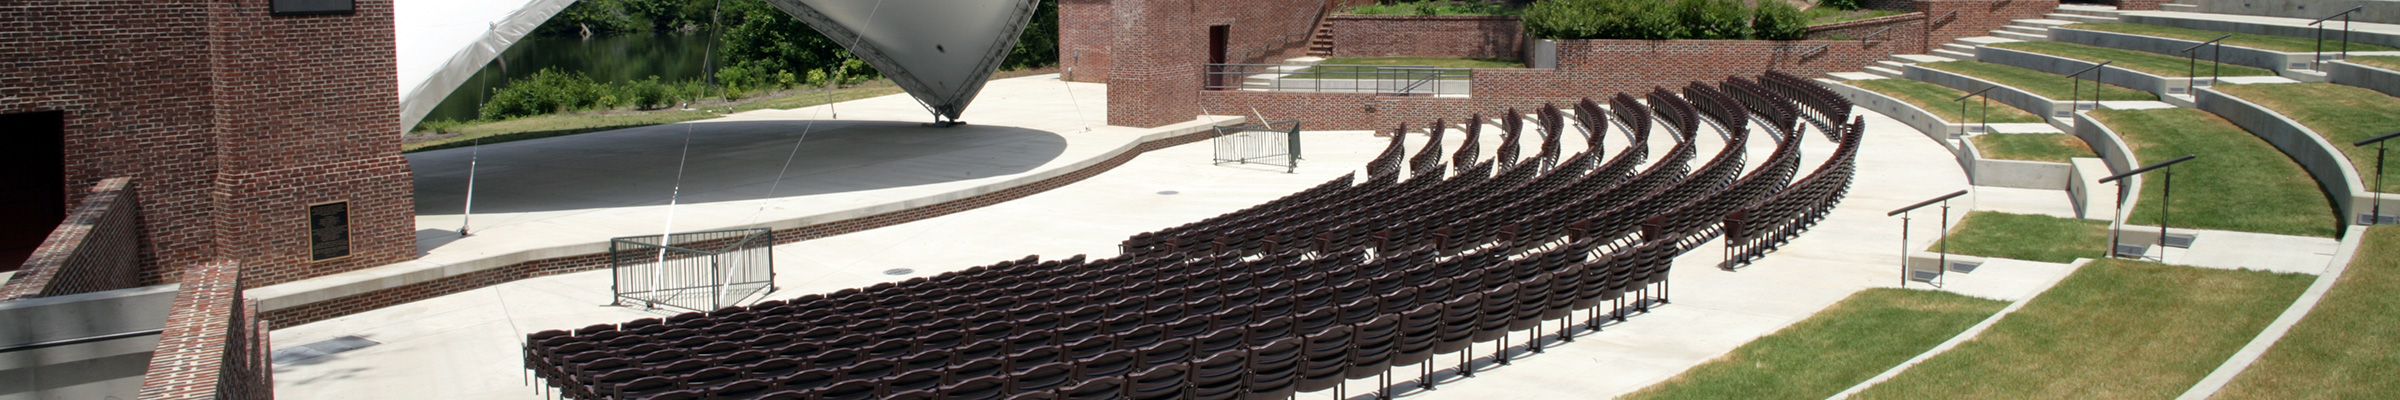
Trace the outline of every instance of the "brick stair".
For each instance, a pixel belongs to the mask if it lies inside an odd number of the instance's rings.
[[[1332,57],[1334,45],[1331,23],[1327,22],[1319,25],[1311,38],[1308,48],[1307,55],[1314,57]]]

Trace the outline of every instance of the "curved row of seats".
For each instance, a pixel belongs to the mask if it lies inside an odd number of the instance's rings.
[[[1572,340],[1573,310],[1584,310],[1589,328],[1651,305],[1650,289],[1664,284],[1672,258],[1684,251],[1682,232],[1656,231],[1617,236],[1582,234],[1571,240],[1556,220],[1592,221],[1645,199],[1673,198],[1674,215],[1718,220],[1696,205],[1728,187],[1740,170],[1741,134],[1708,164],[1686,175],[1699,117],[1719,126],[1741,126],[1722,97],[1700,112],[1663,89],[1652,91],[1652,109],[1619,94],[1608,111],[1637,139],[1604,166],[1592,150],[1553,164],[1536,157],[1502,169],[1489,160],[1454,176],[1439,156],[1399,177],[1405,151],[1396,140],[1359,184],[1347,176],[1249,210],[1311,216],[1230,215],[1213,218],[1211,246],[1183,246],[1171,239],[1140,245],[1129,239],[1126,255],[1101,260],[1018,260],[929,277],[743,307],[528,335],[525,368],[568,398],[743,398],[840,399],[873,398],[1267,399],[1332,388],[1354,379],[1389,376],[1391,368],[1416,365],[1427,388],[1435,354],[1458,353],[1461,375],[1472,376],[1473,344],[1489,342],[1505,351],[1514,332],[1529,332],[1528,349],[1540,353],[1545,324],[1558,319],[1558,340]],[[1823,196],[1791,194],[1836,182],[1827,166],[1762,200],[1745,196],[1720,201],[1766,215],[1779,203]],[[1680,142],[1659,162],[1638,174],[1652,113],[1667,123]],[[1468,216],[1479,223],[1514,221],[1486,233],[1391,215]],[[1587,100],[1575,108],[1588,137],[1605,136],[1606,118]],[[1536,115],[1550,143],[1563,131],[1564,117],[1552,106]],[[1326,219],[1371,217],[1381,224],[1433,232],[1385,230],[1362,236],[1376,225],[1325,223]],[[1290,226],[1320,227],[1309,246],[1292,245]],[[1854,133],[1841,146],[1854,152]]]

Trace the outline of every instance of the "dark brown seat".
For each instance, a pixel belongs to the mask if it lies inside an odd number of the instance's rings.
[[[764,396],[776,389],[775,385],[769,381],[758,379],[747,379],[719,386],[709,390],[708,394],[710,399],[752,399]]]
[[[1172,364],[1153,367],[1125,378],[1125,394],[1129,400],[1171,400],[1183,398],[1187,386],[1188,364]]]
[[[1166,365],[1186,363],[1194,357],[1194,347],[1190,339],[1176,338],[1162,341],[1147,347],[1142,348],[1137,352],[1140,363],[1139,369],[1148,369]]]
[[[882,393],[879,381],[871,380],[848,380],[825,387],[817,392],[817,398],[827,400],[864,400],[874,398]]]
[[[1007,378],[998,376],[988,376],[956,382],[942,386],[939,391],[940,399],[947,400],[999,400],[1007,397]]]
[[[879,380],[893,375],[897,368],[897,362],[889,359],[869,359],[857,363],[843,370],[841,380]]]
[[[1024,371],[1041,365],[1063,363],[1065,360],[1063,352],[1058,346],[1040,346],[1012,353],[1007,357],[1009,369],[1013,371]]]
[[[1181,394],[1181,398],[1196,400],[1227,400],[1237,398],[1246,393],[1249,383],[1244,380],[1246,371],[1251,367],[1248,362],[1249,350],[1213,353],[1192,363],[1187,371],[1185,390]]]
[[[1043,392],[1049,392],[1068,383],[1072,376],[1072,367],[1062,363],[1051,363],[1030,368],[1009,375],[1010,381],[1010,392],[1021,395],[1026,393]]]
[[[1135,372],[1140,365],[1138,352],[1127,348],[1103,353],[1094,357],[1074,363],[1074,380],[1085,380],[1097,378],[1122,376]]]
[[[1340,325],[1306,336],[1304,342],[1304,358],[1301,376],[1296,385],[1296,392],[1311,392],[1332,388],[1339,388],[1346,382],[1347,366],[1355,337],[1355,333],[1351,326]],[[1335,398],[1346,398],[1338,389]]]
[[[1282,399],[1293,396],[1302,371],[1302,364],[1306,359],[1300,337],[1288,337],[1265,345],[1253,347],[1248,356],[1247,387],[1243,396],[1244,400],[1263,400]]]
[[[779,390],[793,390],[807,392],[813,392],[818,389],[829,386],[838,381],[839,372],[829,369],[809,369],[776,378],[774,382]]]
[[[1355,325],[1354,342],[1351,347],[1346,369],[1346,379],[1361,379],[1371,376],[1378,378],[1379,398],[1388,399],[1390,385],[1389,372],[1394,363],[1402,335],[1400,331],[1401,316],[1396,314],[1383,314],[1382,316],[1361,324]]]
[[[1058,398],[1070,400],[1120,400],[1124,399],[1125,386],[1122,378],[1103,378],[1087,379],[1073,385],[1057,389]]]
[[[1006,360],[1001,358],[984,358],[959,362],[954,362],[947,370],[948,374],[945,378],[946,384],[957,384],[962,382],[985,377],[998,377],[1005,378],[1009,371],[1006,364]]]
[[[883,385],[886,392],[885,397],[890,397],[891,393],[911,391],[924,391],[931,392],[943,384],[946,376],[945,372],[937,369],[928,369],[924,370],[916,370],[899,374],[885,380]]]
[[[1420,384],[1430,388],[1430,376],[1433,369],[1431,359],[1439,342],[1444,326],[1442,319],[1443,303],[1428,303],[1401,314],[1400,327],[1401,336],[1396,344],[1391,362],[1391,366],[1420,365]]]

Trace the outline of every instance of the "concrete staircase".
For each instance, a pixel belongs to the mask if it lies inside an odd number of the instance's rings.
[[[2047,41],[2049,28],[2079,23],[2117,21],[2114,7],[2081,5],[2061,5],[2056,12],[2045,14],[2047,18],[2014,20],[2011,25],[1992,31],[1993,35],[1958,38],[1931,51],[1929,55],[1896,55],[1864,68],[1864,73],[1838,73],[1829,75],[1841,80],[1900,78],[1907,64],[1967,60],[1977,60],[1978,47],[1992,44],[2025,41]]]
[[[1334,44],[1332,32],[1332,27],[1330,22],[1321,22],[1312,35],[1308,47],[1307,55],[1311,57],[1333,57]]]

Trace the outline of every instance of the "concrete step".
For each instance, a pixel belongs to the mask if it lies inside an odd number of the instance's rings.
[[[1896,61],[1888,60],[1880,60],[1875,62],[1874,66],[1895,70],[1903,70],[1909,64]]]
[[[1942,43],[1942,49],[1971,54],[1976,52],[1977,47],[1975,45],[1956,43]]]
[[[1836,72],[1827,74],[1838,81],[1856,81],[1863,80],[1890,79],[1881,75],[1863,72]]]
[[[2051,27],[2074,24],[2078,22],[2064,20],[2052,19],[2018,19],[2011,22],[2020,25],[2024,25],[2044,27]]]
[[[2072,14],[2086,15],[2108,17],[2118,17],[2119,11],[2116,7],[2104,5],[2072,4],[2061,4],[2056,9],[2057,12]]]
[[[1956,42],[1974,46],[1976,46],[2023,41],[2018,39],[1990,36],[1979,36],[1977,37],[1968,37],[1956,39]]]
[[[1956,60],[1978,60],[1976,54],[1949,49],[1945,48],[1932,51],[1933,55],[1944,57]]]
[[[1992,31],[1995,36],[2023,41],[2044,41],[2048,40],[2047,35],[2012,31]]]
[[[2046,37],[2049,29],[2046,27],[2022,25],[2011,25],[2002,27],[2004,31],[2016,32],[2039,35]]]
[[[2190,4],[2160,4],[2161,11],[2178,12],[2201,12],[2198,6]]]
[[[1904,75],[1898,70],[1877,66],[1865,67],[1866,72],[1877,75],[1880,75],[1889,78],[1900,78]]]
[[[2085,23],[2115,22],[2120,20],[2112,17],[2105,17],[2075,14],[2057,13],[2044,14],[2050,19],[2070,21]]]
[[[1941,62],[1956,61],[1956,59],[1938,56],[1918,54],[1896,54],[1889,57],[1890,59],[1906,63],[1920,63]]]

